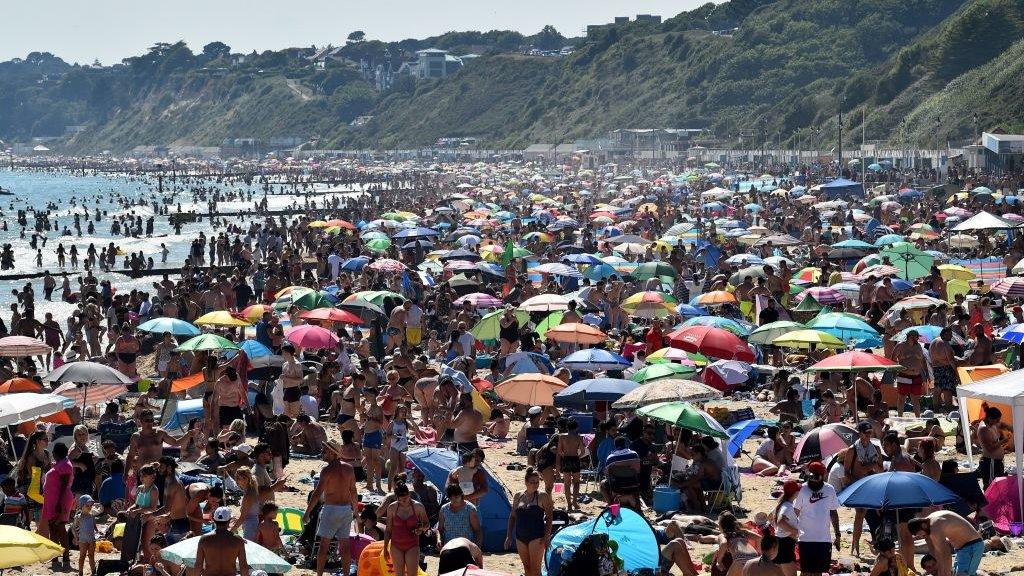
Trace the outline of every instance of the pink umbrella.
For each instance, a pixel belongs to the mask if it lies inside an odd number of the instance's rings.
[[[93,405],[102,404],[125,395],[128,391],[125,385],[121,384],[100,384],[80,385],[76,383],[71,382],[60,385],[53,393],[72,399],[76,405]]]
[[[991,519],[995,528],[1002,533],[1010,533],[1010,524],[1022,522],[1020,499],[1018,487],[1018,479],[1015,475],[995,479],[984,493],[988,503],[983,509],[986,516]]]
[[[794,300],[797,304],[808,296],[814,297],[817,302],[824,305],[841,304],[846,301],[846,297],[841,292],[830,287],[816,286],[807,289],[795,296]]]
[[[376,260],[368,265],[369,268],[380,271],[399,272],[405,270],[407,267],[402,263],[396,260],[388,258]]]
[[[476,268],[473,263],[465,260],[453,260],[446,263],[443,269],[449,271],[460,270],[468,270]]]
[[[8,336],[0,339],[0,356],[7,357],[19,357],[49,354],[53,349],[44,342],[37,339],[25,336]]]
[[[858,437],[857,431],[845,424],[826,424],[809,432],[801,438],[795,450],[794,457],[798,463],[805,463],[813,461],[822,461],[853,445]]]
[[[452,304],[456,306],[461,306],[468,302],[473,306],[477,308],[494,308],[502,306],[504,301],[492,295],[484,293],[477,292],[465,295],[457,299]]]
[[[339,343],[339,338],[331,331],[321,327],[313,325],[301,325],[303,326],[291,327],[286,332],[286,340],[299,347],[309,349],[322,349],[335,347]]]

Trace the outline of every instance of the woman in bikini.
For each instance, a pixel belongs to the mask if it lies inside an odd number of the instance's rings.
[[[130,324],[126,322],[121,325],[120,334],[115,342],[114,349],[118,359],[117,368],[130,378],[138,377],[136,363],[136,359],[139,353],[141,346]]]
[[[365,395],[363,406],[363,412],[364,416],[362,442],[365,469],[367,474],[366,483],[367,490],[382,492],[381,480],[384,415],[376,400],[376,393],[368,390]]]
[[[341,430],[342,446],[342,451],[340,455],[341,460],[349,464],[353,467],[356,482],[361,482],[367,480],[367,475],[364,466],[364,460],[360,444],[355,442],[355,432],[350,429]]]

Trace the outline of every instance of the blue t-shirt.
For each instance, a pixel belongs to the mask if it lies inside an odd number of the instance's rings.
[[[255,325],[256,335],[256,340],[269,348],[272,344],[269,332],[269,323],[262,320]]]
[[[102,505],[106,506],[115,500],[124,499],[126,495],[126,488],[123,474],[112,474],[102,482],[99,491],[99,500]]]

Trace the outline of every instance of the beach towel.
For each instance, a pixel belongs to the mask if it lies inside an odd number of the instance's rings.
[[[413,440],[414,443],[421,446],[426,446],[433,447],[437,445],[437,433],[433,428],[426,426],[420,426],[415,433]]]

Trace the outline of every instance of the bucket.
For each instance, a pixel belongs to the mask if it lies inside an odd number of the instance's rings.
[[[681,501],[681,496],[680,491],[667,485],[659,485],[654,487],[653,492],[653,509],[660,514],[670,512],[674,512],[679,510]]]

